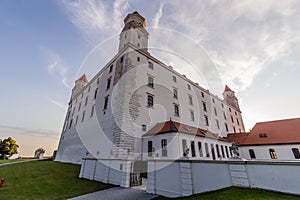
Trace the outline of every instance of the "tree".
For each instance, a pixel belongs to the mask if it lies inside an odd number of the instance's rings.
[[[35,153],[34,157],[37,158],[42,158],[44,153],[45,153],[46,150],[42,148],[38,148],[35,152]]]
[[[16,142],[15,140],[14,140],[10,137],[6,138],[8,139],[1,140],[0,138],[0,159],[7,159],[7,158],[12,156],[13,155],[18,153],[17,149],[19,148],[19,147]]]

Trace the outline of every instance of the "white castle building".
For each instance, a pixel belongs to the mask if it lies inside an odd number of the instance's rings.
[[[75,82],[68,108],[56,156],[57,161],[76,163],[81,163],[82,158],[88,156],[102,158],[129,158],[137,160],[144,160],[154,155],[161,158],[178,159],[184,155],[196,159],[226,159],[230,156],[229,143],[221,139],[229,133],[244,132],[243,121],[237,98],[232,90],[226,85],[223,95],[224,99],[219,98],[172,68],[152,56],[148,51],[148,33],[145,27],[145,20],[139,13],[135,12],[126,17],[124,21],[125,25],[120,35],[118,52],[89,82],[85,75]],[[162,127],[167,128],[162,131]],[[187,148],[189,152],[184,152]]]

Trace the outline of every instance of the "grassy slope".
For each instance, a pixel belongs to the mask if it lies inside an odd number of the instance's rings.
[[[10,162],[17,162],[26,160],[24,159],[13,159],[11,160],[0,160],[0,164]]]
[[[242,199],[253,200],[279,200],[283,199],[292,200],[300,199],[300,197],[296,196],[273,192],[262,190],[251,189],[239,188],[232,187],[220,190],[201,194],[190,196],[191,197],[178,198],[176,199],[193,200],[198,200],[203,199],[207,200],[211,199],[216,200],[238,200]],[[162,200],[169,199],[164,197],[159,197],[154,200]]]
[[[6,180],[3,188],[0,188],[0,199],[9,199],[7,200],[16,199],[14,200],[23,199],[65,199],[96,191],[112,187],[113,186],[93,181],[84,180],[78,178],[80,166],[76,165],[49,161],[29,161],[31,162],[19,163],[0,167],[0,178],[5,176]]]

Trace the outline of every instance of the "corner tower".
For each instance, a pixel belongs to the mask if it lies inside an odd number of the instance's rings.
[[[85,74],[80,77],[82,78],[79,78],[79,79],[75,81],[75,85],[72,90],[71,101],[72,101],[75,96],[87,85],[88,81]]]
[[[144,17],[140,15],[136,10],[134,13],[128,14],[124,20],[125,25],[121,33],[120,32],[119,45],[119,51],[124,48],[128,46],[130,44],[137,48],[142,50],[146,52],[148,52],[148,37],[149,33],[147,32],[145,28],[146,26],[146,22]]]
[[[228,104],[232,106],[238,110],[240,111],[238,100],[236,96],[235,97],[235,92],[232,90],[226,85],[223,93],[224,101]]]

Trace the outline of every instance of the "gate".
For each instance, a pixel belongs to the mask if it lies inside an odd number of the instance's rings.
[[[130,187],[135,186],[143,185],[142,184],[142,176],[141,178],[140,173],[136,172],[132,172],[131,174],[130,172]]]

